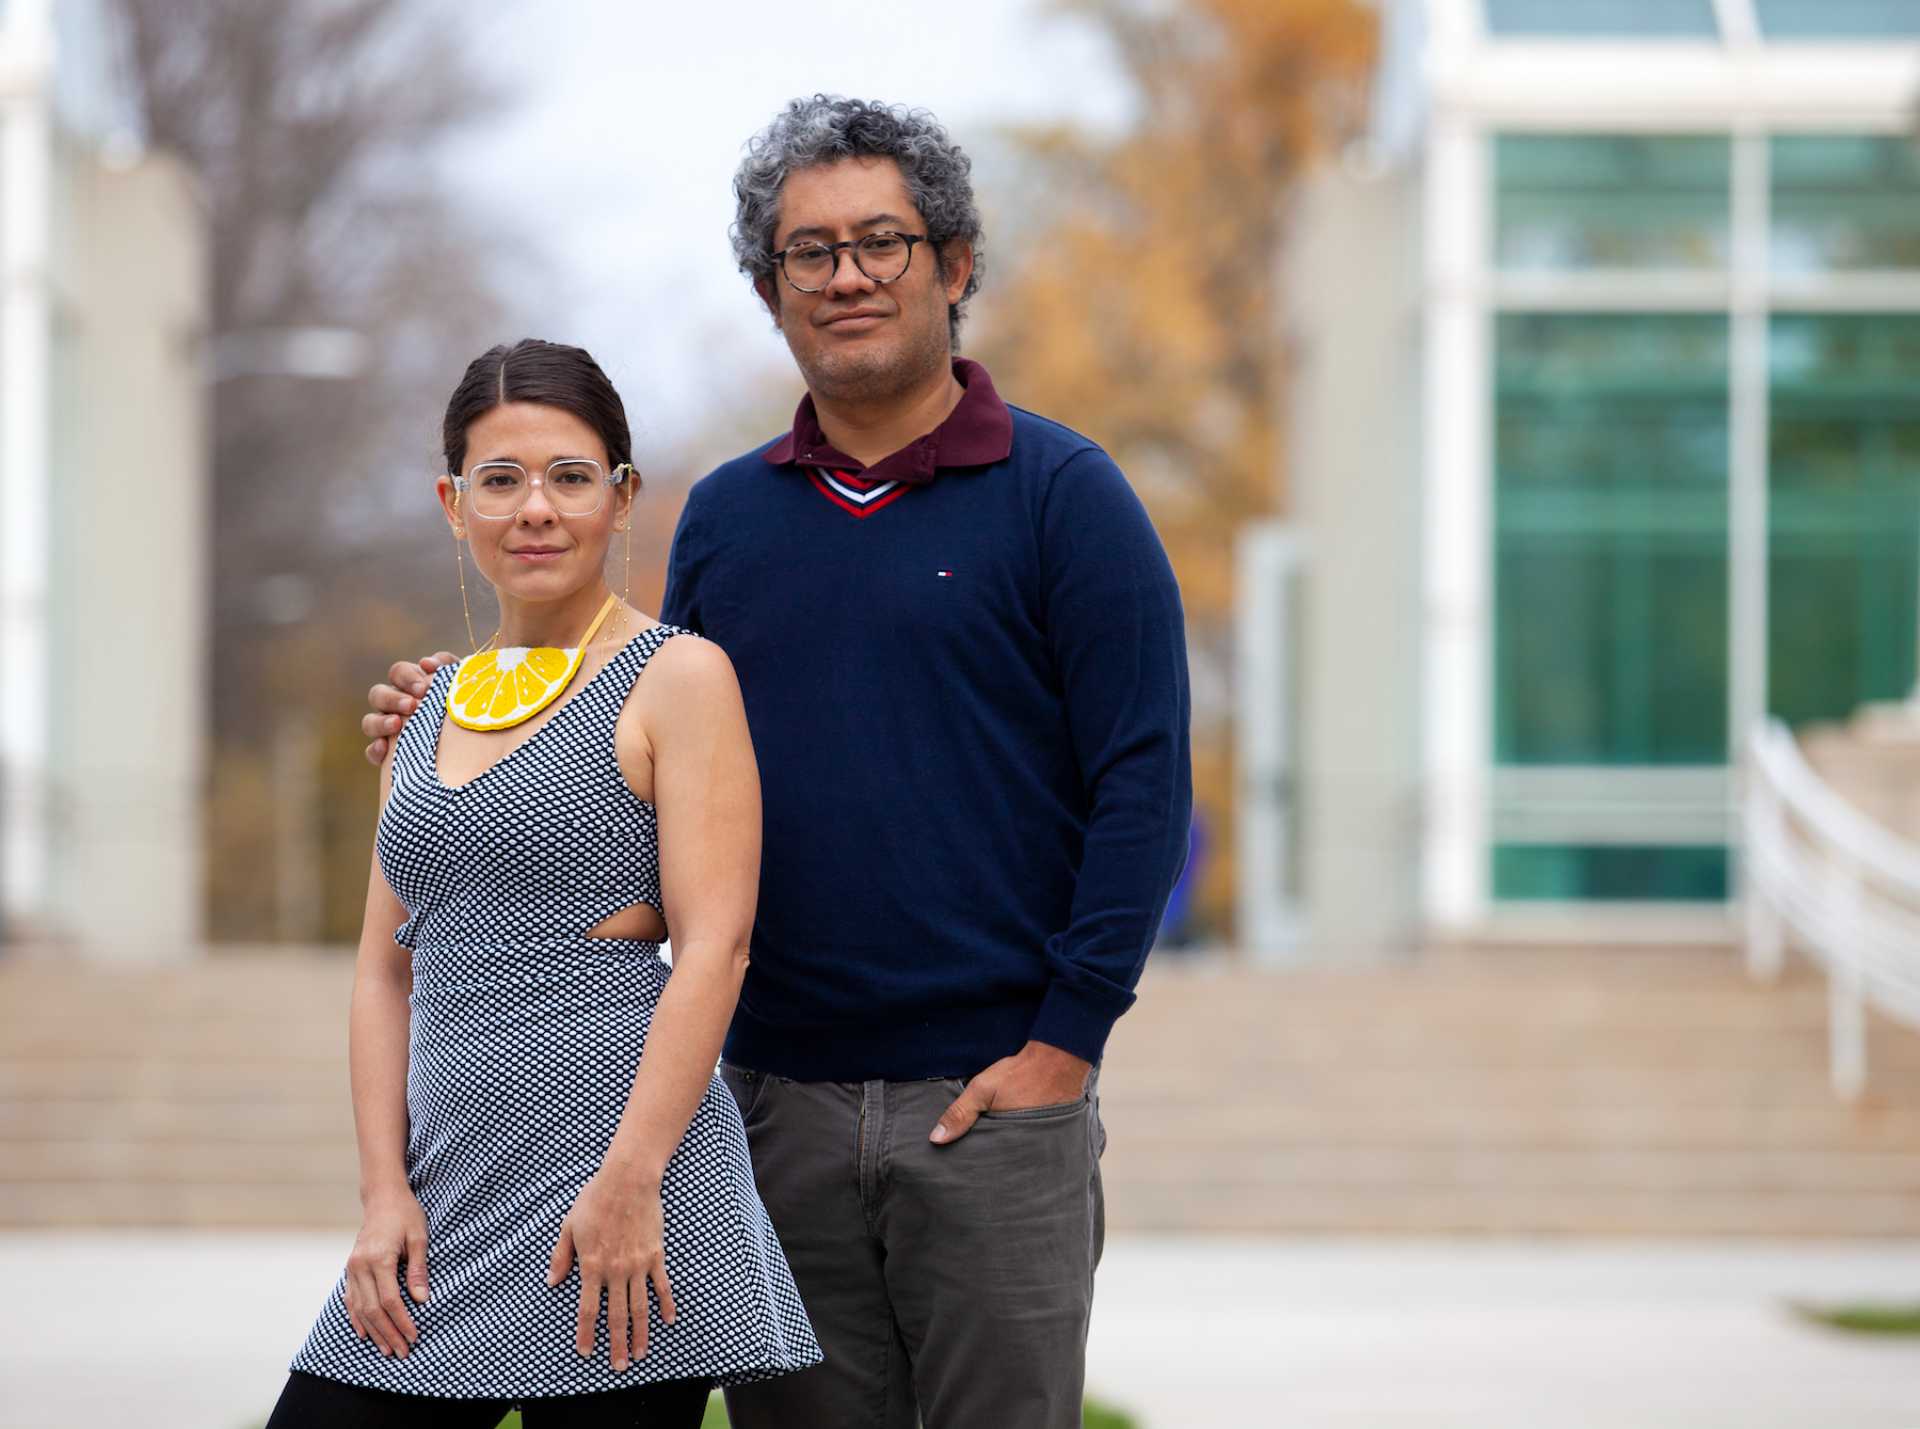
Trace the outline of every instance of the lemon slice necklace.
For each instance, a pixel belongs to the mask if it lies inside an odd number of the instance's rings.
[[[517,646],[494,648],[492,642],[460,664],[447,697],[447,714],[458,726],[475,731],[498,731],[518,725],[551,705],[565,690],[583,662],[585,650],[618,601],[611,592],[575,648]]]

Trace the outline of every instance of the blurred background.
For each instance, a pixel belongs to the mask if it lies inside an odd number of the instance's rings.
[[[456,572],[431,492],[445,396],[472,355],[525,334],[587,345],[626,396],[644,479],[634,598],[651,608],[684,492],[715,463],[784,429],[801,385],[726,246],[740,146],[795,93],[846,93],[931,108],[970,151],[987,224],[984,288],[963,338],[1006,396],[1103,442],[1150,507],[1186,596],[1195,698],[1195,855],[1104,1076],[1111,1226],[1090,1383],[1138,1424],[1894,1425],[1920,1422],[1920,1339],[1846,1337],[1834,1323],[1920,1323],[1920,120],[1920,0],[990,0],[968,6],[501,4],[416,0],[3,0],[0,43],[0,1282],[34,1287],[0,1315],[0,1423],[77,1423],[118,1403],[89,1374],[94,1314],[71,1297],[129,1275],[162,1307],[185,1266],[228,1308],[272,1265],[277,1297],[211,1346],[156,1312],[128,1328],[187,1408],[149,1423],[258,1423],[358,1221],[343,1020],[378,793],[356,725],[389,662],[462,642]]]

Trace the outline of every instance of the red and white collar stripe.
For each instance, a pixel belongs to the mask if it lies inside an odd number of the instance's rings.
[[[809,475],[817,490],[828,499],[857,517],[865,517],[889,504],[911,488],[898,480],[874,483],[852,474],[821,467],[809,467]]]

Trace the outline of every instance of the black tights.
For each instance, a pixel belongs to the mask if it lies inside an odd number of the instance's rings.
[[[474,1399],[421,1396],[363,1387],[293,1370],[265,1429],[493,1429],[516,1404],[512,1399]],[[699,1429],[709,1397],[710,1382],[704,1379],[684,1379],[585,1394],[529,1398],[520,1402],[525,1429]]]

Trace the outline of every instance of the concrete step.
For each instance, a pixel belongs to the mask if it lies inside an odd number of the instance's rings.
[[[172,1098],[32,1099],[0,1099],[0,1157],[9,1145],[95,1140],[164,1142],[201,1139],[267,1146],[353,1139],[351,1101],[344,1095],[323,1096],[298,1105],[299,1115],[289,1116],[289,1100],[256,1097],[192,1101]]]
[[[1283,1192],[1292,1189],[1480,1190],[1491,1194],[1568,1190],[1664,1193],[1789,1191],[1920,1195],[1920,1151],[1858,1151],[1812,1156],[1792,1151],[1687,1152],[1592,1148],[1568,1150],[1317,1146],[1296,1144],[1248,1150],[1207,1163],[1207,1176],[1222,1184],[1242,1182]],[[1152,1144],[1111,1139],[1105,1164],[1126,1184],[1177,1189],[1193,1180],[1193,1159],[1157,1154]]]
[[[1920,1036],[1875,1022],[1871,1097],[1851,1107],[1826,1088],[1826,984],[1797,965],[1780,986],[1754,985],[1726,949],[1442,950],[1402,966],[1280,973],[1159,957],[1111,1042],[1101,1089],[1111,1139],[1104,1166],[1111,1225],[1134,1230],[1850,1235],[1920,1235]],[[186,967],[125,971],[0,962],[0,1225],[348,1225],[359,1219],[344,1032],[352,966],[346,957],[218,956]]]
[[[1795,1148],[1714,1149],[1601,1145],[1547,1148],[1476,1143],[1343,1145],[1304,1141],[1237,1144],[1174,1139],[1128,1120],[1111,1131],[1107,1165],[1114,1174],[1146,1184],[1185,1185],[1199,1170],[1216,1179],[1238,1177],[1273,1186],[1481,1186],[1490,1190],[1550,1186],[1700,1189],[1783,1188],[1882,1189],[1920,1193],[1920,1149],[1850,1148],[1811,1153]],[[5,1143],[5,1179],[11,1183],[104,1180],[173,1184],[196,1182],[278,1184],[353,1178],[351,1138],[306,1138],[267,1143],[197,1136],[164,1140],[46,1140]]]
[[[1287,1190],[1241,1182],[1188,1183],[1175,1190],[1106,1176],[1108,1229],[1114,1232],[1260,1234],[1429,1234],[1833,1237],[1913,1237],[1913,1197],[1907,1193],[1749,1192],[1740,1195],[1600,1192],[1568,1188],[1524,1196],[1442,1188],[1311,1188]],[[201,1183],[143,1186],[120,1183],[0,1183],[0,1224],[9,1228],[155,1227],[160,1226],[284,1229],[337,1228],[347,1245],[360,1214],[354,1186],[344,1180],[320,1185],[255,1186]]]
[[[1433,1235],[1825,1238],[1880,1237],[1911,1239],[1915,1233],[1914,1197],[1902,1191],[1837,1195],[1829,1190],[1696,1194],[1568,1188],[1522,1196],[1461,1188],[1338,1187],[1277,1190],[1270,1186],[1223,1182],[1194,1183],[1177,1190],[1150,1187],[1115,1177],[1107,1181],[1108,1230],[1127,1233],[1315,1234],[1420,1236]]]
[[[205,1183],[225,1185],[294,1185],[327,1181],[355,1184],[353,1140],[302,1138],[271,1145],[198,1137],[191,1139],[140,1141],[92,1139],[27,1142],[6,1145],[6,1183],[114,1181],[151,1186]]]
[[[1109,1120],[1120,1097],[1130,1140],[1173,1156],[1208,1147],[1305,1143],[1319,1145],[1445,1147],[1461,1145],[1555,1149],[1607,1146],[1673,1149],[1782,1148],[1815,1154],[1859,1148],[1896,1149],[1920,1144],[1920,1108],[1851,1109],[1823,1093],[1799,1105],[1771,1100],[1672,1106],[1630,1100],[1557,1103],[1551,1100],[1407,1103],[1392,1097],[1318,1096],[1311,1102],[1270,1102],[1241,1105],[1202,1104],[1157,1086],[1146,1092],[1105,1090]],[[0,1100],[0,1158],[11,1144],[92,1140],[161,1141],[201,1138],[270,1146],[317,1139],[349,1144],[353,1133],[351,1105],[343,1093],[302,1102],[292,1117],[288,1100],[186,1099]]]
[[[18,1182],[0,1178],[0,1226],[10,1229],[145,1228],[153,1227],[287,1229],[340,1228],[345,1236],[343,1247],[351,1245],[352,1229],[359,1224],[360,1211],[355,1178],[336,1176],[317,1184],[235,1184],[223,1182],[147,1183],[90,1180]]]
[[[34,1100],[50,1098],[99,1099],[177,1098],[192,1103],[217,1104],[233,1100],[237,1094],[295,1104],[344,1097],[348,1087],[343,1024],[336,1049],[327,1056],[281,1056],[264,1049],[253,1056],[213,1059],[120,1050],[105,1054],[17,1058],[0,1055],[0,1098]]]

